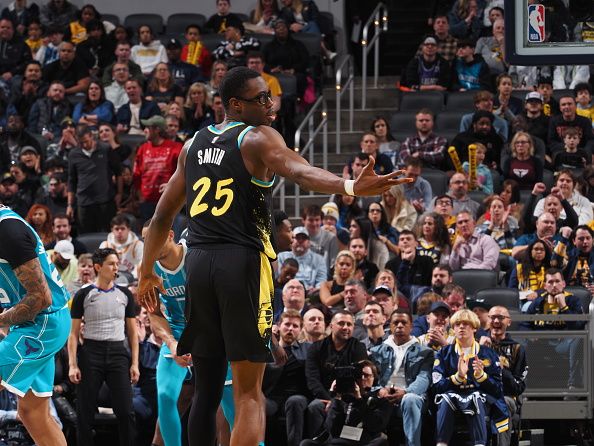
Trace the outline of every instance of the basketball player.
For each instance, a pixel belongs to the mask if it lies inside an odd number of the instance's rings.
[[[236,415],[230,446],[254,446],[263,444],[265,425],[264,400],[261,387],[265,363],[270,359],[273,283],[270,262],[276,258],[271,239],[271,190],[276,173],[296,182],[301,188],[329,194],[378,195],[394,185],[410,182],[408,178],[397,179],[401,171],[381,176],[375,175],[373,157],[356,180],[345,180],[324,170],[309,165],[305,159],[287,147],[280,134],[270,127],[274,117],[272,97],[264,79],[256,72],[244,67],[237,67],[226,73],[219,90],[226,112],[225,120],[221,124],[203,129],[187,142],[178,160],[178,167],[159,202],[147,233],[140,275],[139,297],[149,311],[158,305],[158,291],[163,289],[161,281],[151,268],[167,238],[174,217],[186,202],[189,216],[188,253],[186,259],[187,326],[178,343],[178,354],[191,353],[196,372],[196,388],[188,425],[190,446],[215,442],[215,416],[225,380],[227,358],[231,361]]]
[[[49,414],[49,399],[52,394],[55,369],[54,355],[66,344],[70,327],[70,315],[67,305],[69,295],[55,267],[49,259],[38,235],[20,216],[7,207],[0,205],[0,305],[4,310],[0,317],[0,327],[11,328],[8,334],[0,343],[0,373],[2,386],[18,396],[18,415],[36,444],[40,446],[66,446],[66,440],[60,428]]]

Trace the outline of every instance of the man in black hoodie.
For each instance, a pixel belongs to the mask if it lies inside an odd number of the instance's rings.
[[[491,74],[488,66],[480,54],[474,54],[474,46],[472,42],[468,40],[458,40],[457,58],[453,61],[452,90],[456,91],[477,90],[491,90]]]
[[[470,144],[479,143],[483,144],[487,149],[485,157],[484,164],[493,169],[498,168],[504,143],[503,139],[496,132],[493,126],[494,116],[491,112],[480,110],[472,115],[471,127],[466,131],[460,133],[455,136],[450,145],[456,147],[457,152],[461,162],[468,161],[468,147]]]
[[[526,357],[526,353],[524,347],[510,337],[506,332],[511,323],[510,315],[507,309],[502,306],[494,306],[489,311],[488,316],[490,320],[490,329],[489,333],[490,347],[499,355],[502,373],[503,390],[505,400],[512,422],[512,426],[519,421],[520,400],[518,398],[524,391],[526,387],[525,381],[528,371]],[[498,434],[498,440],[497,444],[501,446],[509,446],[513,429],[509,429],[505,432]]]
[[[23,39],[19,36],[15,36],[13,23],[7,19],[0,19],[0,77],[6,82],[10,81],[15,74],[22,74],[28,62],[32,61],[32,56],[31,51]]]

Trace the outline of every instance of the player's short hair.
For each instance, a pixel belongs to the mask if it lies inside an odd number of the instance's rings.
[[[230,99],[234,97],[236,98],[242,96],[247,87],[247,81],[260,77],[259,73],[246,67],[239,66],[231,69],[224,76],[219,89],[220,94],[225,108],[228,107]]]

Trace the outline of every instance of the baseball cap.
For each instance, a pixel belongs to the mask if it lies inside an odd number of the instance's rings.
[[[22,147],[19,152],[19,156],[23,155],[23,154],[28,152],[32,152],[37,155],[39,154],[38,150],[34,147],[29,145],[26,145]]]
[[[332,202],[328,202],[323,205],[321,209],[325,217],[331,217],[338,221],[339,219],[339,211],[338,206],[336,203]]]
[[[533,91],[534,92],[530,92],[526,95],[525,100],[526,102],[532,100],[536,100],[542,102],[543,102],[543,98],[541,94],[539,92]]]
[[[72,118],[68,116],[64,118],[63,118],[61,122],[61,125],[62,127],[67,126],[75,126],[75,124]]]
[[[436,45],[437,43],[435,37],[431,36],[427,36],[423,41],[423,45],[427,44],[431,44]]]
[[[443,301],[439,301],[433,303],[430,308],[429,313],[432,313],[441,310],[445,311],[449,315],[451,315],[451,310],[449,306],[444,302]]]
[[[309,234],[306,228],[302,226],[299,226],[295,228],[294,227],[293,234],[296,238],[299,235],[303,235],[309,238]]]
[[[8,172],[7,172],[3,174],[0,180],[0,183],[3,183],[7,181],[16,182],[16,179]]]
[[[374,288],[372,295],[375,295],[380,293],[384,293],[390,296],[392,296],[392,292],[390,288],[388,286],[384,285],[380,285]]]
[[[166,46],[165,44],[166,49],[173,48],[182,48],[183,46],[180,41],[176,38],[172,38],[167,41]]]
[[[141,124],[146,127],[158,127],[162,129],[166,129],[166,123],[165,118],[159,115],[155,115],[147,119],[143,119],[141,120]]]
[[[56,244],[53,251],[59,254],[66,260],[71,260],[74,256],[74,246],[70,241],[66,240],[59,240]]]
[[[488,311],[492,308],[492,305],[488,303],[485,299],[468,299],[467,302],[467,307],[472,310],[472,309],[477,308],[482,308]]]

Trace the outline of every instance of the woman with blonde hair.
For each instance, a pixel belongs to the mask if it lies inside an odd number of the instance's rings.
[[[184,108],[186,120],[185,130],[192,134],[197,131],[209,125],[214,124],[214,112],[211,107],[212,105],[212,100],[205,84],[199,82],[195,82],[189,87],[184,104]]]
[[[350,279],[354,277],[357,263],[353,254],[348,250],[343,250],[338,253],[335,261],[333,279],[322,283],[320,289],[320,299],[322,303],[328,307],[339,308],[343,308],[344,292],[345,283]]]
[[[534,142],[530,134],[522,131],[517,131],[510,142],[511,156],[507,158],[503,161],[502,168],[503,179],[514,179],[519,185],[520,189],[525,190],[531,190],[537,182],[542,182],[544,165],[542,160],[535,156]]]
[[[411,231],[418,217],[418,215],[415,209],[405,197],[403,189],[401,185],[397,185],[382,193],[382,198],[381,203],[386,213],[388,220],[393,227],[399,232],[406,229]]]
[[[258,0],[255,8],[250,15],[250,23],[244,25],[248,31],[270,34],[274,34],[274,28],[273,28],[275,20],[279,17],[280,11],[277,0]]]

